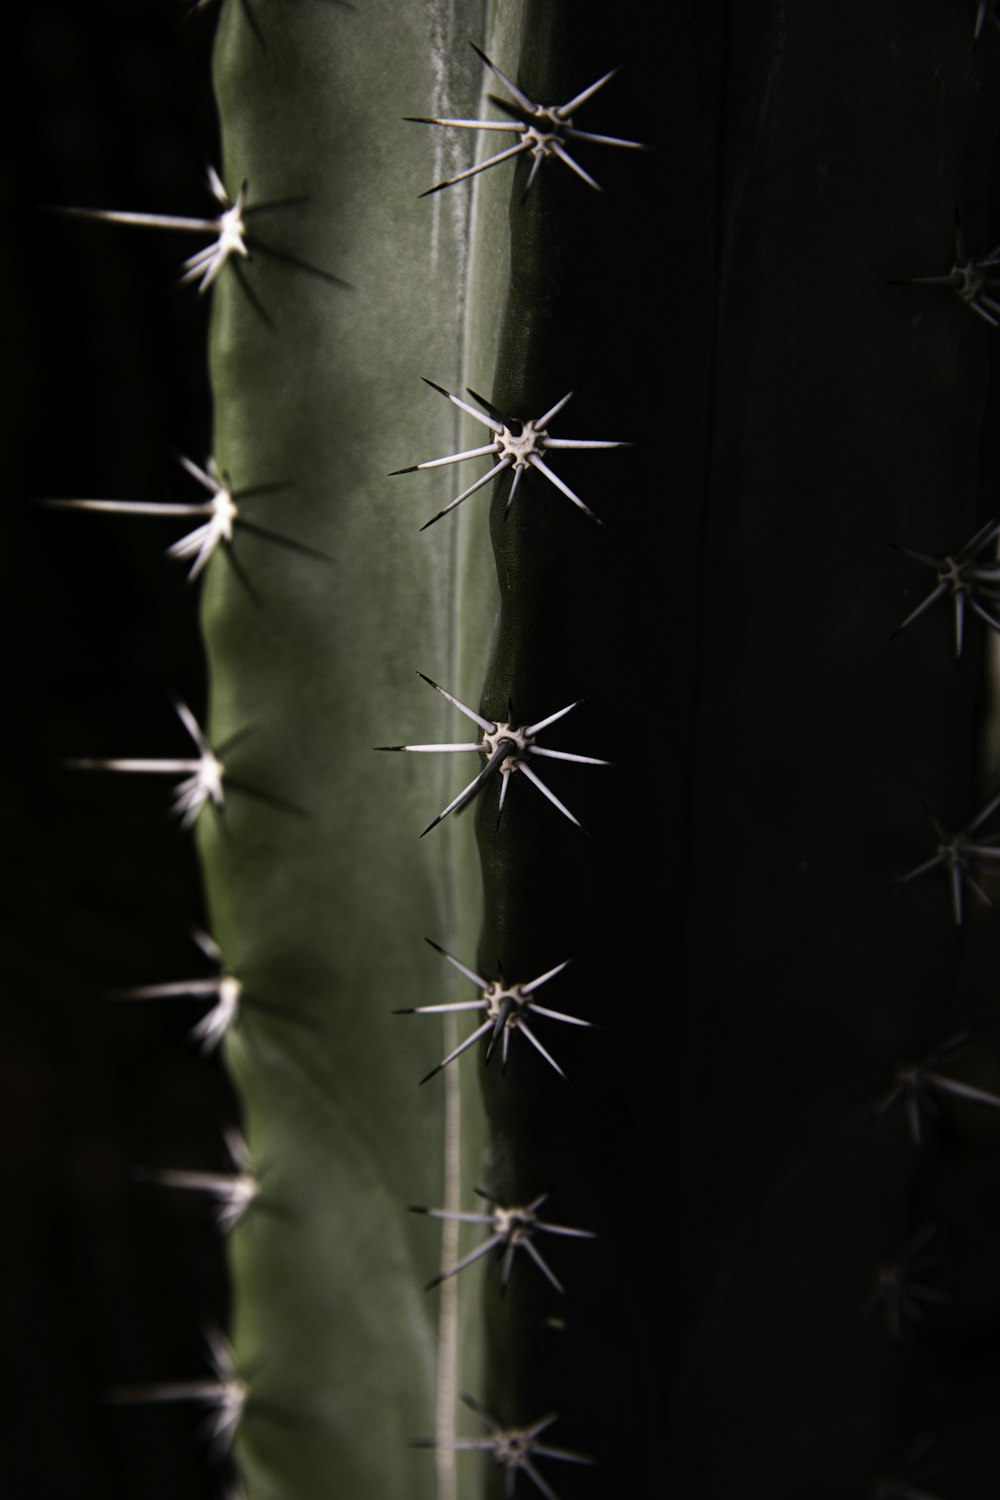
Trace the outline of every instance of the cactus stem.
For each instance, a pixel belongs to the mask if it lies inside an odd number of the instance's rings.
[[[589,765],[611,765],[608,760],[536,746],[535,735],[570,712],[581,700],[577,700],[534,724],[518,727],[503,721],[493,722],[485,719],[422,673],[417,673],[420,677],[485,731],[482,741],[466,743],[377,746],[376,750],[413,753],[477,751],[487,755],[488,759],[483,769],[423,831],[421,838],[452,812],[459,810],[477,795],[491,775],[499,770],[502,780],[499,808],[502,812],[510,774],[520,770],[538,790],[574,825],[583,828],[578,820],[527,764],[528,757],[534,755]]]
[[[509,91],[516,104],[489,95],[490,102],[510,116],[510,121],[439,117],[404,117],[408,122],[455,128],[514,133],[520,137],[518,142],[420,194],[425,197],[470,178],[516,156],[528,153],[532,162],[526,191],[530,188],[543,161],[555,157],[595,191],[602,191],[600,184],[575,161],[566,148],[565,139],[637,150],[649,149],[643,143],[581,131],[572,125],[572,114],[613,78],[619,70],[614,68],[562,105],[544,106],[536,103],[513,83],[475,43],[469,43],[477,55]]]
[[[933,557],[906,547],[896,548],[915,561],[938,572],[938,583],[932,591],[901,623],[889,639],[893,639],[949,592],[953,598],[956,659],[962,657],[965,610],[966,605],[994,631],[1000,633],[1000,621],[978,601],[977,594],[993,603],[1000,603],[1000,564],[984,567],[976,566],[976,559],[986,548],[995,543],[1000,531],[1000,519],[995,518],[982,528],[953,556]]]
[[[227,1339],[219,1330],[211,1329],[204,1334],[214,1378],[160,1383],[141,1386],[117,1388],[107,1393],[106,1400],[118,1404],[139,1404],[193,1401],[214,1410],[207,1424],[211,1450],[222,1455],[230,1448],[243,1415],[249,1393],[248,1383],[237,1373],[234,1353]]]
[[[232,1164],[236,1170],[232,1174],[183,1169],[136,1169],[133,1175],[139,1179],[183,1190],[208,1193],[216,1202],[216,1223],[222,1232],[228,1232],[245,1216],[260,1191],[259,1181],[250,1169],[249,1151],[242,1136],[238,1131],[230,1129],[223,1133]]]
[[[954,834],[948,834],[929,808],[924,808],[939,839],[937,853],[899,878],[897,885],[903,885],[938,867],[942,867],[948,875],[955,926],[961,926],[963,918],[963,882],[969,886],[985,905],[992,907],[992,901],[969,871],[975,869],[977,861],[994,861],[1000,859],[1000,847],[987,843],[969,842],[969,836],[982,826],[1000,805],[1000,794],[990,800],[964,829]]]
[[[485,1013],[486,1019],[481,1025],[420,1080],[421,1086],[488,1033],[492,1033],[485,1060],[489,1062],[498,1039],[502,1039],[503,1064],[506,1069],[510,1031],[519,1030],[556,1072],[568,1082],[565,1073],[534,1035],[526,1023],[526,1012],[532,1012],[545,1018],[589,1028],[594,1025],[589,1021],[539,1006],[528,998],[537,988],[566,968],[570,960],[566,960],[526,984],[509,984],[503,979],[487,981],[463,965],[439,945],[428,939],[432,947],[482,989],[479,999],[399,1009],[393,1014],[440,1014],[479,1010]]]
[[[558,1500],[556,1494],[535,1468],[533,1457],[544,1457],[591,1466],[595,1460],[588,1455],[539,1443],[537,1438],[558,1420],[558,1413],[551,1413],[526,1427],[504,1427],[493,1418],[470,1396],[466,1394],[461,1397],[464,1404],[478,1416],[489,1429],[488,1435],[478,1438],[460,1438],[447,1445],[455,1451],[488,1451],[496,1465],[507,1471],[505,1493],[508,1497],[513,1496],[517,1473],[523,1472],[547,1500]],[[441,1445],[435,1440],[418,1439],[412,1446],[435,1448]]]
[[[535,1232],[546,1232],[579,1238],[596,1238],[592,1231],[547,1223],[537,1218],[537,1210],[548,1197],[548,1193],[543,1193],[525,1206],[505,1206],[483,1189],[475,1188],[476,1193],[488,1202],[491,1212],[484,1214],[412,1206],[410,1211],[441,1219],[486,1225],[494,1231],[486,1240],[454,1265],[435,1276],[426,1286],[430,1290],[483,1257],[495,1248],[504,1252],[501,1276],[501,1291],[506,1292],[517,1247],[523,1247],[559,1294],[566,1292],[532,1241]]]
[[[266,53],[267,45],[253,6],[250,0],[240,0],[241,7],[251,32],[257,42]],[[184,17],[207,8],[214,0],[188,0],[183,12]]]
[[[604,524],[584,503],[544,462],[541,454],[548,449],[596,450],[631,446],[628,442],[615,440],[553,439],[546,430],[547,424],[566,406],[574,392],[567,393],[539,418],[532,420],[503,417],[483,398],[470,392],[486,411],[479,411],[453,393],[422,376],[422,379],[463,411],[496,433],[495,441],[487,445],[393,471],[390,476],[435,468],[491,454],[498,454],[498,461],[488,472],[460,494],[420,528],[424,531],[501,473],[514,466],[514,481],[507,503],[508,509],[521,474],[528,466],[539,472],[576,506],[598,524]]]

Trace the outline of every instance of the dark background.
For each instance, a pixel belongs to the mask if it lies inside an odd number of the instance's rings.
[[[216,7],[184,18],[181,6],[140,0],[33,0],[7,20],[1,79],[0,187],[6,224],[0,243],[0,425],[4,450],[0,596],[4,611],[3,863],[0,1064],[0,1150],[3,1160],[3,1342],[6,1377],[0,1489],[9,1500],[211,1497],[221,1490],[197,1433],[205,1417],[193,1405],[127,1406],[106,1400],[116,1386],[199,1376],[206,1368],[200,1329],[225,1320],[226,1288],[221,1244],[202,1194],[174,1192],[136,1179],[136,1169],[170,1166],[226,1169],[221,1124],[234,1122],[237,1108],[218,1061],[199,1057],[187,1037],[205,1007],[192,999],[126,1004],[108,999],[113,988],[194,976],[210,970],[188,935],[203,919],[192,841],[169,816],[169,780],[84,774],[59,765],[61,756],[188,754],[169,696],[176,692],[201,715],[205,674],[197,627],[197,589],[161,553],[179,534],[177,524],[44,510],[39,498],[201,499],[175,461],[179,451],[203,465],[211,449],[211,409],[205,355],[209,300],[175,284],[181,260],[200,246],[190,237],[84,223],[44,212],[43,205],[101,206],[212,215],[204,169],[217,160],[218,125],[210,87],[210,47]]]

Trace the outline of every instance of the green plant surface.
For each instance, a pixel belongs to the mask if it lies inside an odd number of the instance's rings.
[[[459,1207],[477,1176],[479,1129],[472,1081],[455,1070],[422,1091],[417,1083],[449,1045],[454,1026],[391,1012],[448,998],[450,977],[423,938],[469,950],[480,897],[469,826],[418,836],[448,794],[450,765],[377,754],[374,747],[411,738],[445,739],[450,710],[420,684],[418,670],[470,692],[495,611],[494,590],[463,532],[481,523],[474,510],[430,544],[418,527],[447,497],[448,476],[389,477],[390,471],[457,448],[459,414],[420,381],[490,383],[489,363],[467,367],[468,328],[488,350],[490,268],[473,271],[469,200],[417,199],[441,169],[441,138],[400,118],[436,97],[464,114],[474,112],[482,79],[464,32],[482,35],[483,7],[463,7],[460,24],[445,7],[380,6],[357,12],[323,6],[276,8],[260,18],[263,47],[237,5],[222,16],[215,59],[228,183],[250,182],[250,202],[302,197],[302,204],[266,215],[268,238],[345,281],[338,287],[289,265],[256,257],[247,273],[271,328],[232,281],[219,287],[212,342],[217,458],[238,487],[284,480],[288,489],[258,500],[253,519],[330,555],[328,564],[251,537],[237,542],[240,563],[260,603],[227,568],[216,565],[203,602],[215,740],[249,729],[232,758],[232,776],[280,799],[280,805],[232,791],[223,824],[201,826],[213,931],[247,991],[246,1019],[226,1050],[246,1108],[249,1144],[265,1175],[261,1207],[234,1236],[235,1338],[239,1359],[256,1373],[240,1450],[252,1494],[329,1495],[331,1484],[357,1495],[436,1494],[455,1458],[414,1453],[408,1442],[454,1429],[457,1388],[477,1382],[477,1319],[456,1320],[460,1281],[424,1292],[441,1255],[432,1221],[406,1213],[409,1203]],[[451,1398],[436,1411],[437,1384]]]

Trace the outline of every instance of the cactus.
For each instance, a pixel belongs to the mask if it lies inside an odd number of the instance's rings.
[[[25,462],[28,543],[47,561],[45,604],[29,607],[44,665],[37,802],[44,851],[22,909],[64,914],[61,946],[34,927],[39,966],[11,962],[24,1077],[38,1075],[30,1000],[43,994],[123,1124],[91,1123],[71,1157],[89,1218],[116,1193],[119,1242],[89,1306],[111,1320],[89,1379],[91,1436],[54,1446],[49,1473],[82,1493],[325,1496],[598,1494],[971,1496],[990,1492],[989,1399],[997,1369],[991,1248],[1000,1100],[991,990],[998,797],[989,683],[998,625],[990,337],[995,323],[990,176],[1000,82],[1000,38],[992,5],[924,4],[613,9],[587,1],[346,5],[325,0],[225,0],[155,34],[205,79],[210,35],[221,128],[211,175],[158,173],[99,197],[94,181],[53,181],[37,242],[122,319],[130,401],[185,457],[150,458],[128,425],[96,419],[106,442]],[[196,359],[185,409],[180,353],[210,340],[211,397]],[[191,246],[138,214],[202,222]],[[166,305],[147,293],[178,274],[187,283]],[[155,1311],[137,1311],[156,1256]],[[109,581],[135,592],[100,614]]]

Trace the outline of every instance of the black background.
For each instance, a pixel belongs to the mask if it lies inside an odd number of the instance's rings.
[[[178,451],[203,464],[211,448],[211,409],[205,358],[209,300],[175,284],[181,259],[199,246],[188,237],[109,228],[49,214],[45,205],[117,207],[211,216],[204,169],[216,159],[218,126],[209,82],[213,9],[184,18],[176,6],[125,0],[34,0],[9,18],[3,53],[0,189],[5,207],[0,253],[3,470],[4,756],[0,1080],[0,1151],[3,1157],[4,1452],[0,1490],[12,1500],[215,1495],[221,1487],[196,1432],[205,1416],[192,1405],[130,1406],[107,1399],[117,1386],[196,1377],[206,1369],[201,1329],[225,1319],[226,1291],[222,1248],[202,1194],[171,1192],[137,1179],[136,1169],[169,1166],[226,1168],[221,1126],[236,1119],[236,1105],[218,1062],[198,1056],[187,1036],[204,1008],[192,1000],[125,1004],[107,998],[112,989],[208,972],[188,930],[201,924],[201,897],[192,843],[169,816],[169,784],[162,779],[90,775],[64,768],[61,757],[188,753],[169,698],[175,692],[201,714],[205,673],[197,628],[197,589],[161,557],[177,526],[46,510],[41,498],[198,499],[176,462]]]

